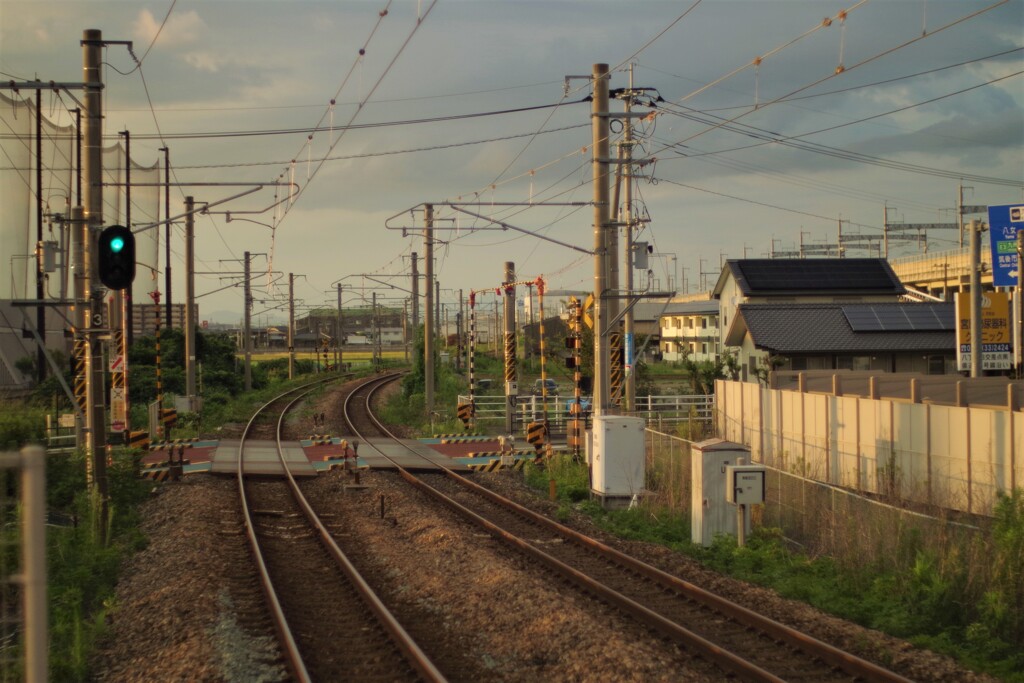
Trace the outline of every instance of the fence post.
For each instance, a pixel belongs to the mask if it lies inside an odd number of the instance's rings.
[[[48,637],[47,586],[45,526],[46,504],[45,475],[45,449],[40,446],[28,446],[21,450],[22,486],[22,497],[24,508],[23,529],[23,555],[22,578],[24,593],[25,641],[25,674],[28,681],[48,681]]]

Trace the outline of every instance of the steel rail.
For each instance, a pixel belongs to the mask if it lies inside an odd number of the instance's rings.
[[[469,480],[447,468],[440,468],[445,476],[470,490],[571,541],[588,547],[626,568],[750,627],[755,628],[833,666],[865,680],[892,683],[912,683],[909,679],[696,586],[545,517]],[[745,660],[594,580],[518,537],[502,529],[424,482],[381,451],[375,448],[386,459],[393,463],[402,477],[411,484],[511,544],[649,625],[705,653],[708,658],[732,671],[745,680],[760,681],[781,681],[778,677]],[[369,417],[380,431],[401,444],[400,440],[377,419],[371,408],[372,394],[393,378],[381,378],[366,398],[366,409]],[[345,418],[353,432],[365,440],[349,419],[348,406],[353,393],[345,401]],[[418,455],[412,448],[406,449]]]
[[[238,449],[236,474],[247,539],[258,571],[261,588],[270,608],[272,620],[289,667],[296,679],[302,683],[313,683],[311,679],[272,584],[267,567],[262,555],[256,533],[252,512],[249,507],[244,485],[244,470],[243,466],[245,442],[254,423],[261,413],[274,403],[291,394],[305,389],[312,391],[309,387],[321,384],[324,380],[319,381],[293,388],[273,398],[255,411],[243,431]]]
[[[337,544],[301,491],[287,465],[282,448],[282,428],[285,415],[290,407],[304,396],[304,394],[295,398],[282,412],[277,425],[277,451],[291,492],[309,524],[314,527],[320,541],[379,621],[389,633],[401,652],[425,680],[438,683],[442,683],[447,680],[384,604]],[[366,383],[370,384],[380,380],[375,378]]]

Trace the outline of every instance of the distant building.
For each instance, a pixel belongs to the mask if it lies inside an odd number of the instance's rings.
[[[709,361],[713,363],[720,359],[719,300],[710,300],[670,304],[660,316],[660,344],[663,360],[669,362],[682,361],[685,357],[694,362]]]
[[[741,380],[750,381],[756,379],[754,359],[772,357],[779,359],[778,370],[859,370],[883,372],[915,372],[925,374],[953,374],[957,373],[956,324],[953,303],[936,303],[887,302],[873,303],[740,304],[725,338],[725,346],[738,350],[740,358],[748,360],[742,365]]]
[[[754,381],[770,360],[775,368],[783,370],[822,369],[862,369],[886,372],[909,371],[939,374],[955,371],[956,343],[952,304],[906,303],[907,291],[885,259],[842,259],[756,259],[727,261],[712,294],[720,303],[720,331],[723,348],[737,353],[741,380]]]
[[[132,322],[133,334],[137,337],[155,335],[158,314],[160,330],[167,330],[167,304],[160,304],[158,308],[154,303],[133,303],[132,308],[133,313]],[[185,329],[185,303],[171,304],[171,328],[178,329]],[[200,310],[198,304],[194,304],[194,318],[197,329],[205,329],[204,321],[199,318]]]

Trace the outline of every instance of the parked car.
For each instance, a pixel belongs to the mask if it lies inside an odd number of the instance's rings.
[[[533,389],[533,394],[538,396],[542,395],[544,386],[548,395],[556,395],[560,392],[554,379],[548,378],[544,380],[538,379],[535,382]]]
[[[580,411],[579,415],[584,418],[590,415],[592,407],[590,398],[586,397],[582,397],[579,399]],[[565,401],[565,415],[568,417],[572,417],[572,409],[577,399],[574,397]]]

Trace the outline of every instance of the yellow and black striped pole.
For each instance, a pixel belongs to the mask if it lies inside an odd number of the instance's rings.
[[[580,422],[582,393],[581,388],[581,357],[582,303],[575,297],[570,297],[569,324],[569,335],[566,342],[571,351],[568,363],[574,370],[574,385],[573,400],[569,405],[571,420],[568,426],[567,440],[573,454],[574,460],[579,461],[582,431]]]
[[[476,292],[471,290],[469,294],[469,311],[468,368],[469,394],[469,404],[475,408],[474,394],[475,388],[475,302]],[[468,430],[475,430],[475,409],[472,409],[469,422],[467,426]]]
[[[542,390],[542,409],[544,429],[544,445],[547,446],[549,430],[548,425],[547,390],[546,379],[546,365],[545,358],[546,354],[544,328],[544,304],[545,282],[542,276],[539,276],[536,281],[538,294],[539,316],[539,325],[538,329],[540,361],[540,370]]]

